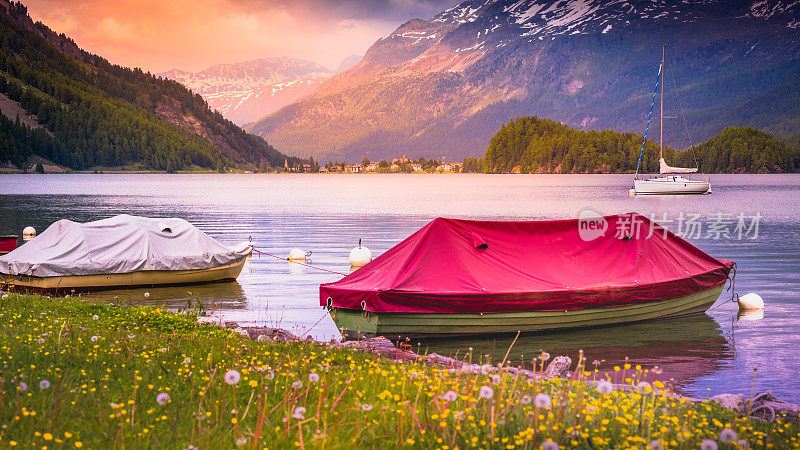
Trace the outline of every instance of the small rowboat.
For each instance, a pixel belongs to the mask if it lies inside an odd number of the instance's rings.
[[[0,255],[8,253],[16,249],[18,241],[18,236],[14,235],[4,235],[0,237]]]
[[[134,287],[206,283],[236,280],[253,248],[249,242],[232,247],[226,247],[184,220],[175,218],[157,219],[121,215],[93,222],[78,223],[67,220],[58,221],[38,236],[19,248],[0,258],[0,281],[16,289],[43,292],[64,292]]]
[[[393,338],[491,334],[541,331],[617,324],[703,313],[718,299],[734,263],[710,256],[641,215],[632,214],[591,218],[593,225],[587,227],[581,219],[535,222],[500,222],[445,219],[437,219],[360,269],[338,281],[320,286],[320,304],[330,309],[332,318],[345,335],[381,335]]]

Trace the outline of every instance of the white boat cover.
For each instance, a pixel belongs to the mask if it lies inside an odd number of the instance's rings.
[[[0,258],[0,273],[41,277],[91,275],[142,271],[207,269],[231,263],[247,256],[252,250],[251,246],[226,247],[185,220],[177,218],[149,218],[126,215],[120,215],[88,223],[79,223],[68,220],[60,220],[54,223],[38,236]]]
[[[688,168],[674,167],[667,165],[664,159],[661,157],[659,161],[660,165],[660,174],[679,173],[694,173],[699,170],[696,168]]]

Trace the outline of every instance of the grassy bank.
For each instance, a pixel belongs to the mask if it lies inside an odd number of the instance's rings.
[[[669,397],[667,391],[642,384],[638,392],[601,392],[583,382],[596,374],[577,370],[575,381],[539,381],[503,373],[471,374],[410,364],[402,364],[346,349],[305,342],[283,344],[255,341],[209,325],[196,325],[194,318],[149,307],[126,308],[91,304],[78,300],[9,295],[0,300],[0,449],[14,446],[60,448],[234,448],[392,448],[397,447],[438,448],[539,448],[571,447],[592,448],[625,447],[649,448],[651,442],[669,448],[697,448],[708,438],[723,448],[738,448],[742,445],[720,443],[720,433],[729,428],[753,447],[798,448],[798,424],[748,422],[710,403],[695,404]],[[623,366],[633,386],[643,371]]]

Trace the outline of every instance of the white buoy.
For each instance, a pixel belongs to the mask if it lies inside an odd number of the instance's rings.
[[[37,233],[36,232],[35,227],[34,229],[32,226],[28,226],[24,228],[23,233],[23,241],[27,241],[35,237]]]
[[[361,245],[361,241],[359,238],[359,244],[357,248],[352,249],[349,256],[349,260],[352,268],[357,268],[363,266],[372,261],[372,253],[368,248]]]
[[[761,296],[755,293],[749,293],[745,295],[738,298],[739,309],[744,311],[751,310],[764,310],[764,302]]]
[[[287,259],[291,261],[304,261],[306,260],[309,255],[310,257],[311,252],[305,252],[301,249],[297,248],[295,248],[291,250]]]
[[[635,189],[631,188],[630,190],[629,188],[628,195],[631,196],[636,196],[636,192]]]

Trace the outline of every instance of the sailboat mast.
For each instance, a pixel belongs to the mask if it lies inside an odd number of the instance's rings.
[[[660,148],[660,160],[663,159],[663,131],[664,105],[663,101],[664,91],[664,83],[665,45],[662,45],[662,51],[661,74],[661,81],[660,116],[660,140],[659,144]]]

